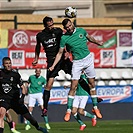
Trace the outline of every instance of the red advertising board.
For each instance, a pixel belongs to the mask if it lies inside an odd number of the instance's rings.
[[[116,46],[117,42],[116,35],[116,30],[87,30],[88,34],[92,36],[97,40],[104,43],[103,47],[102,45],[101,47],[93,43],[89,42],[88,41],[89,48],[116,48],[117,44]]]
[[[36,34],[40,31],[32,30],[9,30],[9,34],[7,35],[9,35],[8,44],[8,53],[10,57],[12,60],[12,66],[16,68],[16,67],[19,68],[31,68],[33,67],[32,64],[33,59],[34,61],[35,54],[34,49],[35,51],[36,39]],[[46,60],[46,55],[42,48],[41,50],[40,57],[38,61],[38,66],[44,68],[46,68],[47,64]]]
[[[98,67],[103,67],[101,68],[106,67],[116,67],[116,52],[115,48],[105,49],[101,48],[103,49],[94,48],[90,48],[90,50],[94,57],[94,63],[95,67],[100,68]]]
[[[36,30],[9,30],[8,33],[8,54],[12,60],[12,66],[15,68],[33,68],[32,63],[33,59],[34,61],[35,54],[34,49],[35,51],[36,39],[36,34],[40,31]],[[116,30],[87,30],[87,32],[91,35],[97,40],[98,40],[105,43],[104,44],[103,47],[99,47],[95,44],[88,42],[88,46],[90,50],[94,55],[94,59],[95,67],[114,67],[116,66],[115,59],[116,38]],[[47,64],[46,54],[45,53],[42,47],[38,62],[38,66],[42,68],[46,68]]]

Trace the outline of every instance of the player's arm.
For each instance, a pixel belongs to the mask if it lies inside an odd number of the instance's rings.
[[[64,50],[64,48],[60,48],[58,53],[57,54],[53,64],[49,69],[51,72],[53,70],[56,65],[60,60]]]
[[[99,41],[95,40],[95,38],[91,36],[88,34],[87,33],[86,37],[89,41],[96,44],[100,46],[104,45],[103,44],[102,42],[97,42]]]
[[[24,103],[24,98],[26,94],[26,89],[24,85],[23,81],[19,73],[18,75],[17,82],[19,85],[21,89],[22,94],[21,94],[19,99],[19,103],[22,104]]]
[[[32,61],[32,65],[34,65],[35,66],[38,62],[40,52],[41,46],[41,44],[37,36],[37,43],[35,49],[35,57],[33,63]]]

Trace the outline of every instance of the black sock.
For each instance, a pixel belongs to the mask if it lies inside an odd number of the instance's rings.
[[[7,122],[11,130],[13,127],[13,121],[9,122]]]
[[[45,89],[43,95],[44,105],[44,109],[47,109],[48,108],[48,104],[50,96],[50,91],[46,90]]]
[[[31,117],[33,116],[29,113],[25,113],[27,114],[23,114],[24,119],[25,117],[37,130],[39,127],[39,126],[37,122],[34,118],[35,117]]]
[[[0,128],[0,133],[3,133],[4,129],[5,128]]]
[[[90,88],[86,81],[82,78],[80,78],[79,81],[79,83],[83,89],[87,92],[88,92],[89,96],[90,94]]]

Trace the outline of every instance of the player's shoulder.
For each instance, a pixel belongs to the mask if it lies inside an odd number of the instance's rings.
[[[85,29],[81,27],[76,27],[76,30],[83,31],[85,31]]]
[[[34,78],[35,77],[35,73],[34,75],[30,75],[29,78]]]
[[[18,70],[16,69],[12,69],[12,72],[17,73],[18,73]]]
[[[63,30],[59,27],[54,27],[54,32],[63,33]]]
[[[20,76],[20,75],[17,69],[12,69],[11,71],[14,75],[19,76]]]

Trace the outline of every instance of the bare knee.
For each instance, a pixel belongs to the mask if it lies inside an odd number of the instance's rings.
[[[77,113],[77,108],[75,107],[73,107],[72,112],[73,115]]]
[[[84,115],[84,110],[80,108],[79,110],[78,108],[78,113],[82,115]]]

